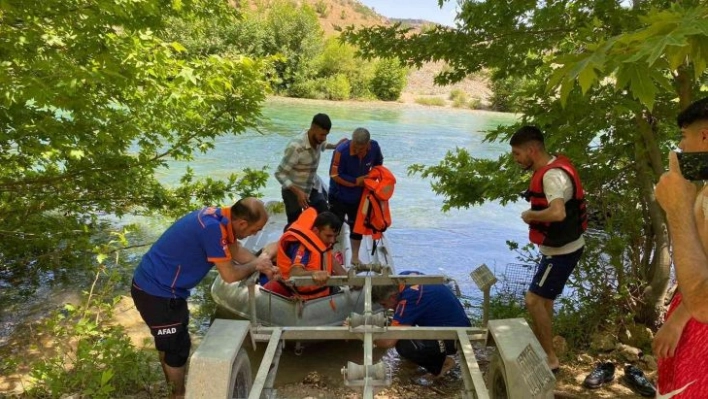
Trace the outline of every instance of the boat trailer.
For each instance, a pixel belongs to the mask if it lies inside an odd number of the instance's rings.
[[[464,327],[428,327],[390,326],[384,312],[374,312],[371,297],[371,286],[386,285],[444,284],[445,276],[425,275],[392,275],[389,266],[363,265],[346,276],[332,276],[326,285],[345,285],[363,287],[365,298],[364,314],[351,313],[347,327],[264,327],[245,320],[215,319],[199,347],[190,358],[186,389],[186,398],[223,398],[276,399],[278,393],[273,387],[285,341],[330,340],[362,340],[364,344],[363,365],[348,361],[341,369],[345,385],[360,390],[364,399],[373,399],[376,392],[390,385],[391,379],[383,362],[373,363],[374,339],[418,339],[455,340],[457,344],[464,387],[461,393],[462,398],[552,399],[556,379],[545,361],[545,353],[524,319],[488,320],[486,328]],[[242,346],[248,334],[254,349],[258,342],[268,342],[267,347],[254,379],[246,350]],[[475,358],[472,342],[479,342],[496,347],[485,379]],[[487,303],[490,289],[496,279],[484,264],[470,274],[478,287],[484,291]],[[311,277],[297,277],[290,280],[295,284],[302,285],[312,284]],[[369,272],[364,275],[356,274],[363,271]],[[483,319],[487,320],[487,308]]]

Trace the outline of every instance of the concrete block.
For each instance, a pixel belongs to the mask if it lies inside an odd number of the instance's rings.
[[[555,382],[555,378],[546,361],[546,354],[525,320],[520,318],[516,319],[491,320],[488,322],[487,345],[497,346],[497,351],[504,368],[505,381],[510,398],[537,398],[552,399]]]
[[[216,319],[207,332],[202,342],[190,358],[186,387],[186,399],[193,399],[201,398],[208,399],[230,398],[233,390],[232,371],[233,364],[245,338],[249,331],[250,321],[236,320]]]

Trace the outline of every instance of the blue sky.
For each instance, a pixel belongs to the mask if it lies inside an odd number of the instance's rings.
[[[444,4],[443,9],[439,9],[437,0],[358,0],[362,3],[370,7],[374,8],[376,12],[386,17],[393,18],[403,18],[422,19],[443,24],[450,26],[454,25],[455,10],[457,2],[456,0],[448,1]]]

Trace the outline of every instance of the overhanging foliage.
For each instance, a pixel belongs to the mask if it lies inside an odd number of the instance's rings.
[[[121,215],[137,211],[158,211],[177,215],[197,205],[220,203],[227,192],[234,196],[245,178],[247,192],[264,184],[263,173],[255,171],[220,182],[187,173],[181,188],[164,186],[155,177],[155,171],[169,166],[171,160],[190,160],[194,154],[212,149],[217,136],[237,133],[256,125],[268,85],[264,76],[265,62],[237,55],[201,55],[187,52],[181,43],[163,41],[167,18],[189,21],[199,17],[217,16],[227,23],[236,22],[237,12],[225,2],[194,0],[153,1],[91,0],[52,0],[36,2],[8,0],[0,2],[0,163],[0,257],[3,269],[74,262],[77,258],[63,258],[88,245],[102,215]]]

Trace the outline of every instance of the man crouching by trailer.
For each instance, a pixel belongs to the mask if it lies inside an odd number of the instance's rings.
[[[377,303],[386,309],[395,309],[392,326],[451,327],[470,327],[471,324],[460,302],[449,287],[443,284],[428,284],[424,285],[397,286],[393,285],[377,285],[372,288],[372,302]],[[410,340],[380,339],[374,341],[375,345],[381,348],[390,348],[395,347],[400,356],[413,362],[425,369],[426,373],[419,377],[412,379],[414,383],[424,386],[431,386],[436,378],[441,377],[455,366],[455,360],[450,356],[456,353],[455,340]],[[400,275],[422,275],[422,273],[411,271],[404,271]]]

